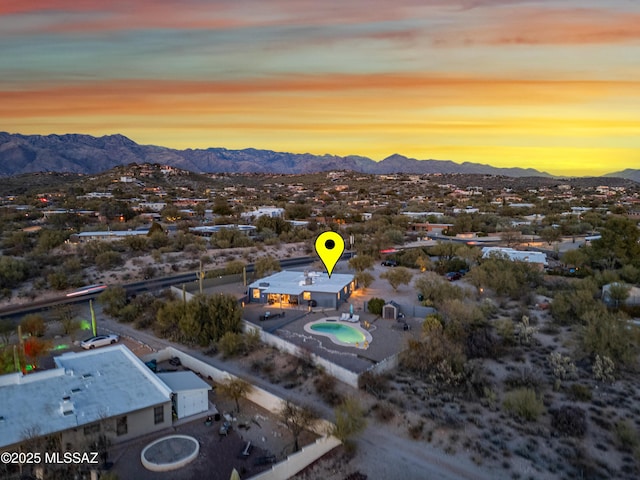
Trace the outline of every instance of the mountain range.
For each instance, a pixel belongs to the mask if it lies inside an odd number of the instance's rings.
[[[224,148],[190,149],[180,150],[150,145],[140,145],[125,136],[117,134],[98,137],[83,134],[47,135],[25,135],[0,132],[0,177],[36,172],[64,172],[90,174],[102,172],[117,166],[133,163],[158,163],[200,173],[281,173],[300,174],[336,170],[349,170],[373,174],[407,173],[422,174],[451,173],[497,175],[516,177],[534,176],[553,177],[549,174],[534,169],[514,168],[500,168],[482,164],[466,162],[460,164],[447,160],[418,160],[395,154],[377,162],[366,157],[348,156],[300,154],[254,149],[231,150]],[[629,169],[607,175],[630,179],[640,182],[640,170]]]

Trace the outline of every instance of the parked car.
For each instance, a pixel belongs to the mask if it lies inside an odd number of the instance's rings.
[[[100,347],[109,345],[114,344],[119,341],[119,336],[114,334],[107,335],[100,335],[88,338],[80,343],[81,347],[85,349],[93,349],[97,347]]]
[[[449,272],[445,274],[445,278],[449,281],[454,281],[458,280],[462,278],[462,275],[458,272]]]
[[[386,266],[395,267],[398,265],[396,261],[394,260],[384,260],[381,264],[382,266]]]

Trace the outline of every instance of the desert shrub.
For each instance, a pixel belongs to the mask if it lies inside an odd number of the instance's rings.
[[[418,423],[414,425],[410,425],[408,428],[408,432],[412,439],[416,440],[419,439],[422,434],[423,429],[424,427],[424,423],[423,421],[419,421]]]
[[[574,383],[569,388],[569,395],[573,400],[586,402],[591,400],[592,396],[592,392],[590,386]]]
[[[380,298],[379,298],[374,297],[369,300],[367,304],[367,308],[369,312],[375,315],[381,315],[382,313],[382,309],[385,304],[385,300]]]
[[[123,264],[124,264],[124,260],[118,252],[112,251],[105,251],[96,255],[95,260],[96,267],[101,271],[112,269]]]
[[[501,339],[504,346],[511,346],[515,345],[515,329],[514,322],[510,319],[505,318],[500,320],[501,321],[496,322],[496,328],[497,332]]]
[[[260,344],[261,340],[260,333],[257,328],[252,328],[249,330],[244,332],[244,340],[246,351],[250,352],[256,349]]]
[[[370,372],[365,372],[359,376],[358,380],[358,384],[359,388],[364,390],[375,395],[380,398],[382,394],[388,392],[388,377],[385,375],[380,375]]]
[[[136,320],[140,312],[139,306],[135,304],[129,304],[120,309],[118,316],[118,320],[125,323],[130,323]]]
[[[467,334],[465,342],[465,352],[468,358],[494,358],[498,356],[500,352],[500,342],[498,338],[492,334],[491,327],[486,323],[483,322],[470,324],[467,329]]]
[[[578,340],[581,353],[586,356],[593,356],[597,355],[609,357],[617,365],[624,365],[631,366],[636,364],[638,351],[637,340],[638,333],[630,327],[630,322],[620,314],[614,314],[603,310],[586,313],[583,317],[584,325],[578,332]]]
[[[58,290],[65,290],[68,286],[68,274],[61,270],[57,270],[47,275],[47,280],[49,284],[53,289]]]
[[[380,402],[382,403],[377,403],[373,405],[372,409],[377,420],[381,421],[381,422],[385,423],[389,421],[394,418],[395,414],[395,409],[389,403],[385,402]]]
[[[230,260],[232,261],[228,261],[225,267],[225,274],[229,275],[242,273],[246,265],[246,263],[241,260]]]
[[[38,314],[29,314],[24,317],[20,323],[23,332],[28,334],[32,336],[43,336],[45,332],[47,327],[42,316]]]
[[[561,434],[574,437],[581,437],[585,435],[587,428],[586,413],[582,408],[568,405],[565,405],[550,412],[552,416],[552,426],[560,432]]]
[[[538,392],[541,390],[543,384],[543,380],[539,373],[533,370],[529,367],[523,367],[514,372],[509,374],[505,380],[505,384],[509,389],[525,388],[534,390]]]
[[[403,352],[400,357],[401,366],[418,374],[423,378],[433,381],[442,381],[441,386],[457,384],[460,379],[466,359],[464,355],[462,346],[458,343],[452,341],[440,330],[435,330],[421,341],[409,340],[408,349]]]
[[[324,402],[333,407],[337,406],[343,401],[343,397],[336,390],[336,379],[326,374],[321,374],[314,382],[316,391],[320,396]]]
[[[528,421],[533,421],[537,419],[539,415],[544,412],[544,405],[542,400],[536,396],[536,392],[532,389],[528,388],[522,388],[508,392],[505,396],[503,406],[505,410],[515,416]]]
[[[489,378],[488,371],[479,360],[472,360],[465,363],[462,372],[462,377],[459,383],[460,390],[464,397],[473,401],[485,398],[492,390],[492,384]]]
[[[242,334],[229,331],[224,334],[218,341],[218,346],[224,357],[229,357],[241,354],[244,350],[245,345],[243,336]]]
[[[632,450],[640,444],[640,438],[637,431],[634,426],[633,423],[628,420],[621,420],[615,424],[614,431],[616,438],[622,449],[629,451]]]

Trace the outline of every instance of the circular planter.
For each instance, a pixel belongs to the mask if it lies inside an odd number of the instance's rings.
[[[183,435],[170,435],[156,440],[145,447],[141,453],[141,461],[144,467],[151,471],[161,472],[174,470],[182,467],[188,464],[198,456],[199,450],[199,443],[195,438]]]

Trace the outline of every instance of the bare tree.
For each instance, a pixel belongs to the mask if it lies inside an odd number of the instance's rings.
[[[299,438],[302,432],[310,427],[319,418],[317,413],[311,406],[298,406],[287,400],[284,403],[280,412],[280,417],[287,428],[292,434],[294,441],[294,451],[299,451]]]
[[[224,383],[221,384],[217,387],[220,394],[234,400],[236,407],[236,412],[240,412],[239,400],[247,395],[252,390],[252,385],[240,378],[233,378]]]

